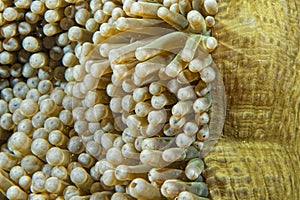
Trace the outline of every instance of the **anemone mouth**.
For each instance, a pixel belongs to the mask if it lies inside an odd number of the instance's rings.
[[[98,160],[105,158],[109,160],[120,159],[115,164],[119,165],[124,164],[128,165],[145,164],[161,167],[165,167],[175,162],[185,160],[189,153],[198,150],[194,157],[203,157],[213,148],[221,134],[225,116],[225,93],[223,83],[218,71],[211,58],[210,51],[207,47],[211,45],[212,37],[196,34],[181,32],[169,28],[153,27],[144,27],[142,28],[130,29],[114,34],[96,46],[86,57],[81,60],[80,72],[73,88],[73,116],[76,120],[74,126],[75,130],[81,137],[86,146],[86,150]],[[158,156],[156,161],[153,152],[148,155],[145,150],[163,153],[169,148],[178,148],[182,149],[183,156],[173,156],[169,153],[170,158],[164,159]],[[159,141],[163,146],[159,145],[145,144],[149,138]],[[120,144],[121,150],[117,151],[111,150]],[[78,110],[82,110],[85,116],[78,116]],[[192,123],[196,126],[189,127]]]

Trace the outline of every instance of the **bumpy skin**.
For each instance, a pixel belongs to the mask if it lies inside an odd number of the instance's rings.
[[[204,159],[207,167],[205,174],[212,199],[292,199],[300,199],[300,142],[300,53],[299,49],[300,13],[300,1],[296,0],[281,1],[259,0],[252,1],[246,0],[219,0],[219,12],[216,17],[216,26],[213,34],[218,39],[219,45],[213,55],[214,61],[219,68],[223,76],[227,97],[227,113],[224,130],[224,135],[219,141],[212,152]]]

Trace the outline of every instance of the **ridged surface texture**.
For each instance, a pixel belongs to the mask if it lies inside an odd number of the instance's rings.
[[[213,55],[214,61],[222,73],[226,90],[227,106],[224,130],[224,135],[219,141],[212,152],[205,157],[206,170],[205,174],[210,190],[211,199],[300,199],[300,161],[300,81],[300,57],[299,53],[300,1],[242,0],[221,0],[219,4],[219,12],[216,17],[216,26],[213,34],[218,39],[219,45]]]

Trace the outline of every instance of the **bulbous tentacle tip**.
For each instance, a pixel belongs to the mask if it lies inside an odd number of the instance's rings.
[[[209,15],[216,15],[218,11],[218,4],[216,0],[205,0],[204,3],[204,8]]]
[[[205,45],[208,51],[211,52],[216,48],[218,43],[217,42],[216,38],[212,37],[208,37],[206,40],[206,41]]]

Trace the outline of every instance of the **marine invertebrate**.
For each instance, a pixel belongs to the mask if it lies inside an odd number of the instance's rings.
[[[1,36],[5,39],[1,45],[0,63],[6,66],[1,67],[1,106],[1,139],[8,140],[1,146],[0,163],[2,177],[0,191],[10,199],[66,199],[87,198],[96,199],[103,198],[122,199],[143,198],[164,198],[159,188],[179,166],[183,167],[191,159],[200,155],[199,150],[211,145],[205,145],[207,138],[196,136],[211,119],[207,113],[211,105],[210,92],[219,89],[214,87],[215,69],[211,68],[211,58],[209,54],[216,46],[216,40],[208,35],[213,23],[213,17],[209,16],[207,20],[201,15],[214,15],[217,5],[211,0],[194,3],[184,1],[179,4],[175,2],[91,1],[50,0],[36,1],[1,1]],[[147,172],[166,166],[170,167],[169,174],[163,172],[151,174],[152,186],[149,182]],[[184,171],[178,169],[181,174],[178,178],[188,182]],[[201,63],[203,69],[194,67],[205,58],[206,62]],[[208,101],[194,101],[198,98],[204,98]],[[169,44],[174,43],[178,38],[178,44]],[[202,151],[204,155],[209,149]],[[212,110],[217,109],[212,105]]]
[[[227,115],[224,128],[224,136],[219,141],[215,149],[204,160],[207,166],[206,171],[207,182],[213,199],[299,199],[299,191],[297,187],[300,180],[297,174],[299,167],[299,149],[298,112],[299,88],[298,84],[299,72],[299,33],[299,18],[293,14],[298,11],[299,1],[283,1],[279,2],[265,1],[250,2],[246,1],[226,1],[219,1],[219,13],[216,17],[215,35],[219,42],[219,46],[212,55],[223,74],[227,97]],[[289,39],[283,39],[284,35],[289,35]]]
[[[213,34],[221,44],[212,55],[224,77],[228,98],[228,115],[224,131],[226,138],[221,138],[218,145],[210,155],[204,160],[207,166],[205,173],[212,198],[218,199],[249,198],[282,198],[297,199],[299,195],[295,187],[299,181],[295,174],[298,169],[297,158],[298,109],[298,35],[299,24],[296,13],[300,3],[296,1],[282,1],[278,2],[264,1],[219,1],[220,7],[216,20],[209,16],[202,18],[201,13],[205,16],[216,14],[216,1],[182,1],[135,2],[131,0],[107,2],[92,0],[88,2],[76,0],[14,1],[1,0],[0,7],[1,44],[0,49],[0,72],[1,104],[1,119],[0,137],[4,142],[10,137],[21,136],[14,142],[4,143],[1,147],[1,157],[6,161],[0,164],[6,170],[0,170],[1,188],[2,193],[8,192],[11,198],[15,195],[25,196],[31,191],[29,197],[33,199],[62,198],[69,199],[76,196],[94,199],[100,198],[133,199],[125,191],[123,186],[108,187],[99,182],[101,173],[115,167],[105,159],[97,162],[90,170],[89,174],[96,182],[91,187],[90,196],[83,192],[73,185],[66,186],[63,194],[55,195],[50,188],[44,189],[45,182],[52,176],[72,185],[67,174],[75,168],[89,165],[84,159],[87,153],[95,157],[99,156],[99,145],[91,140],[84,149],[81,139],[76,135],[76,131],[87,130],[94,133],[94,137],[108,142],[101,144],[105,150],[114,147],[118,148],[127,143],[135,141],[136,150],[163,154],[159,152],[153,152],[157,146],[164,146],[169,141],[165,137],[155,140],[146,140],[127,129],[122,137],[117,137],[104,133],[114,128],[113,119],[107,119],[100,123],[87,123],[83,121],[86,112],[90,120],[101,119],[109,115],[109,111],[118,112],[123,109],[136,112],[136,116],[130,116],[132,126],[151,112],[151,103],[157,110],[177,102],[164,87],[154,85],[137,97],[146,101],[134,104],[130,95],[124,99],[118,96],[119,89],[108,84],[118,82],[115,76],[109,77],[110,70],[102,72],[93,67],[93,73],[105,73],[97,84],[98,92],[90,92],[85,100],[87,106],[96,101],[106,105],[109,99],[101,99],[96,96],[106,94],[106,87],[113,96],[108,106],[102,106],[77,109],[71,108],[79,106],[79,101],[72,97],[73,88],[78,91],[85,92],[85,88],[71,82],[84,80],[86,87],[94,88],[93,76],[86,76],[85,70],[79,65],[95,45],[103,43],[107,36],[141,25],[159,26],[162,18],[180,30],[186,29],[189,33],[207,34],[215,23]],[[167,85],[171,93],[178,94],[180,84],[185,84],[184,75],[190,80],[200,79],[196,72],[203,70],[200,66],[209,62],[210,58],[203,61],[197,59],[189,60],[191,54],[183,54],[184,59],[190,63],[187,70],[177,71],[185,63],[177,57],[167,71],[159,71],[160,76],[164,78],[168,75],[177,76],[177,80],[170,80]],[[60,166],[60,171],[48,164],[38,165],[38,171],[31,165],[38,159],[46,164],[46,152],[53,148],[68,150],[71,154],[69,166]],[[163,126],[163,134],[170,137],[179,133],[174,128],[182,125],[184,121],[172,116],[172,123]],[[63,134],[69,138],[67,148],[64,143],[48,142],[49,133],[55,131],[51,135]],[[132,145],[126,144],[120,152],[133,161],[137,156]],[[131,94],[137,87],[131,79],[125,79],[122,84],[122,90]],[[209,118],[218,121],[218,116],[210,116],[206,114],[197,114],[195,121],[199,124],[206,124]],[[216,91],[200,82],[195,86],[198,95],[206,94],[209,89],[211,94]],[[140,70],[139,75],[134,78],[139,85],[154,72]],[[184,155],[168,156],[170,151],[179,152],[177,148],[164,152],[168,161],[184,159]],[[123,65],[113,70],[121,77],[132,65]],[[184,191],[178,194],[178,199],[196,199],[195,195]],[[138,54],[139,59],[147,59],[147,55],[159,52],[142,49]],[[38,111],[27,107],[23,99],[32,99],[38,106]],[[191,88],[180,89],[180,100],[193,98],[186,94]],[[156,132],[155,126],[148,126],[142,131],[150,135]],[[184,126],[184,134],[193,135],[193,126]],[[214,40],[209,40],[206,50],[215,49]],[[106,47],[100,53],[104,58],[112,46]],[[202,148],[203,142],[193,142],[197,148]],[[176,115],[182,115],[186,110],[175,110]],[[93,65],[105,67],[107,63],[103,62]],[[125,177],[133,179],[130,169]],[[217,128],[214,121],[210,121],[211,128]],[[80,121],[73,129],[73,120]],[[91,139],[83,134],[83,140],[87,141]],[[191,168],[198,174],[202,169]],[[100,111],[103,115],[89,115]],[[205,136],[204,130],[196,138]],[[101,125],[105,131],[96,131]],[[27,158],[30,162],[27,167],[24,162]],[[168,118],[173,110],[167,110]],[[115,121],[123,121],[122,117],[118,117]],[[156,119],[151,118],[153,123],[159,123]],[[157,185],[163,184],[158,180],[163,179],[157,178]],[[136,169],[145,169],[143,164]],[[138,20],[138,18],[149,18],[149,20]],[[111,151],[116,155],[120,155],[118,151]],[[270,141],[262,143],[261,138]],[[166,63],[167,55],[161,62]],[[111,182],[120,183],[116,178]],[[110,24],[118,20],[116,26]],[[131,26],[123,26],[125,21]],[[121,58],[127,60],[128,54]],[[189,174],[191,180],[196,178]]]
[[[85,140],[87,149],[96,149],[94,156],[99,160],[105,158],[112,167],[102,170],[102,180],[105,185],[126,184],[118,174],[113,175],[114,167],[117,174],[119,166],[131,166],[139,163],[151,167],[164,167],[176,162],[185,161],[199,156],[199,150],[205,155],[216,141],[218,132],[214,131],[213,140],[209,141],[207,121],[203,120],[204,123],[198,124],[194,112],[203,115],[211,105],[210,89],[197,93],[201,97],[197,99],[193,84],[197,80],[184,75],[178,76],[188,65],[183,59],[187,54],[190,62],[196,54],[199,62],[201,57],[208,57],[207,43],[202,44],[202,50],[192,45],[194,38],[184,33],[173,32],[167,29],[145,27],[141,29],[131,29],[126,32],[116,33],[93,50],[87,59],[78,67],[85,68],[80,70],[86,77],[78,78],[73,88],[73,97],[82,102],[74,107],[85,112],[85,118],[81,118],[75,121],[76,130]],[[100,91],[97,87],[102,77],[107,75],[111,76],[112,82],[106,88],[107,95],[112,98],[112,101],[95,98],[87,98],[88,94]],[[168,124],[168,119],[170,115],[169,126],[179,134],[167,135],[166,142],[162,144],[160,148],[147,149],[152,144],[146,144],[149,138],[156,142],[162,134],[163,127]],[[199,69],[202,85],[210,84],[215,79],[216,74],[213,68],[203,66],[203,69],[211,68],[205,72]],[[159,107],[156,97],[149,93],[151,84],[151,93],[155,93],[153,86],[156,83],[166,95],[164,101],[174,100]],[[102,119],[101,125],[105,133],[94,138],[96,132],[87,126],[94,123]],[[142,114],[137,109],[136,104],[141,103],[145,104],[150,99],[148,106],[149,110]],[[133,89],[128,91],[124,89],[123,80],[131,80]],[[189,120],[194,121],[197,128],[193,134],[189,132],[190,127]],[[168,84],[173,78],[179,86],[175,91],[173,87],[168,88]],[[221,107],[220,114],[222,118],[224,108],[222,98],[217,107]],[[176,46],[168,45],[179,38],[181,42]],[[219,91],[223,92],[220,84],[212,84],[213,90],[218,91],[214,87],[220,87]],[[204,37],[194,41],[198,44],[202,42],[210,37]],[[109,125],[106,130],[102,122],[114,123],[114,126]],[[103,106],[100,113],[95,111],[95,106]],[[208,147],[204,144],[205,149],[200,143],[208,139]],[[220,119],[214,126],[221,130]],[[161,37],[156,37],[156,32],[166,34]],[[122,138],[121,145],[118,144],[118,138]],[[147,173],[150,169],[146,168],[142,173]],[[185,124],[184,133],[179,133],[182,129]],[[186,69],[185,74],[192,73]],[[112,113],[107,110],[109,105]],[[101,117],[95,117],[103,112]],[[149,35],[155,39],[148,39]],[[97,72],[93,71],[97,65]],[[176,103],[176,96],[180,101]],[[130,194],[136,197],[140,195],[134,194]],[[198,134],[198,125],[201,129]],[[137,173],[134,177],[139,177]],[[194,147],[190,146],[194,143]]]

